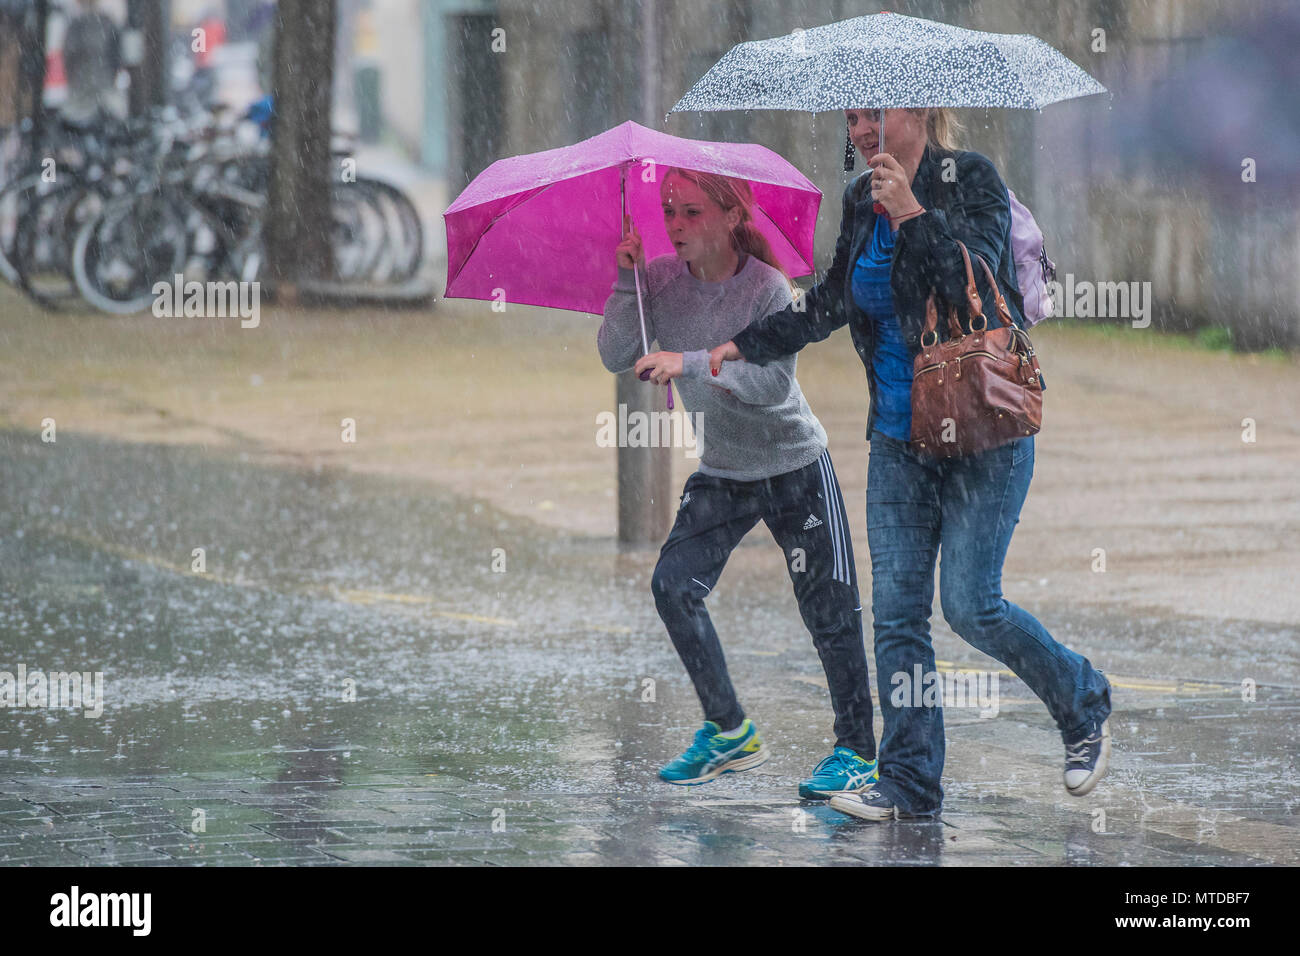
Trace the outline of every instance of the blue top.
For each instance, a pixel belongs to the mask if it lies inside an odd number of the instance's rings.
[[[877,216],[871,241],[854,266],[851,289],[854,300],[870,319],[876,341],[872,365],[876,383],[874,427],[889,436],[904,441],[910,440],[911,414],[911,389],[913,378],[913,356],[904,339],[898,319],[894,311],[890,282],[892,252],[898,230],[890,230],[888,218],[882,214]]]

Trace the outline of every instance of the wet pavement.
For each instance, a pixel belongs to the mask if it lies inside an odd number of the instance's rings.
[[[1299,861],[1300,627],[1254,621],[1138,612],[1057,597],[1008,578],[1008,594],[1109,674],[1114,687],[1112,772],[1091,797],[1069,798],[1061,787],[1062,744],[1043,707],[1013,676],[1000,674],[998,715],[947,708],[946,810],[939,822],[880,825],[857,821],[797,797],[795,785],[830,748],[830,712],[821,669],[787,586],[782,557],[761,527],[736,552],[710,600],[741,698],[775,755],[764,767],[698,788],[674,789],[656,780],[655,769],[687,744],[699,721],[697,702],[648,597],[656,549],[620,553],[608,538],[554,530],[415,479],[358,474],[331,467],[272,465],[226,449],[124,443],[61,429],[51,446],[32,431],[0,431],[0,670],[103,672],[103,715],[50,706],[0,710],[0,864],[894,864],[1001,865],[1295,864]],[[943,670],[1000,669],[949,633],[935,609],[935,647]],[[204,548],[205,571],[194,571],[194,548]]]

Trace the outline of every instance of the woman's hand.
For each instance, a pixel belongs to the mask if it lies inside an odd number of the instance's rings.
[[[630,215],[624,215],[624,236],[616,251],[619,268],[634,269],[634,265],[644,267],[644,254],[641,240]]]
[[[719,375],[723,361],[744,361],[744,357],[732,340],[711,349],[709,361],[711,371],[714,376]]]
[[[637,361],[634,370],[638,376],[647,369],[651,370],[649,380],[655,384],[663,384],[672,379],[681,376],[683,368],[683,355],[679,352],[661,351],[645,355]]]
[[[897,159],[890,154],[881,152],[872,156],[868,163],[873,169],[871,180],[871,194],[874,200],[881,204],[892,219],[905,215],[916,210],[921,205],[912,191],[909,177]]]

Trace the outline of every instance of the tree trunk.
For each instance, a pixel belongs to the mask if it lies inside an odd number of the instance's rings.
[[[264,229],[268,276],[278,291],[291,295],[299,280],[334,278],[331,242],[331,97],[336,21],[336,0],[279,0],[274,21],[276,32],[273,77],[274,112],[268,197]]]
[[[128,4],[128,25],[140,34],[142,50],[142,62],[130,68],[131,80],[129,95],[129,110],[132,117],[146,114],[150,108],[165,105],[167,96],[170,8],[170,0],[131,0]]]
[[[25,129],[25,161],[32,164],[40,160],[38,155],[44,136],[43,97],[46,75],[46,39],[49,15],[49,0],[36,0],[26,20],[32,32],[24,35],[20,68],[20,122],[25,118],[28,124]]]

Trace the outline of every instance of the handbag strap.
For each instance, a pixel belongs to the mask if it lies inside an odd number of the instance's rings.
[[[976,318],[983,318],[982,302],[977,289],[971,261],[966,245],[959,240],[954,240],[962,253],[966,275],[966,294],[969,305],[972,325]],[[937,328],[938,320],[937,309],[934,304],[934,292],[932,291],[927,303],[926,318],[922,336],[922,345],[930,334],[934,334],[934,341],[937,342]],[[956,308],[950,305],[948,312],[949,332],[952,337],[959,337],[963,334],[957,319]],[[987,273],[988,266],[980,259]]]
[[[973,327],[974,319],[983,318],[982,301],[977,289],[970,257],[966,245],[959,240],[955,240],[962,254],[967,278],[966,294],[970,310],[970,321]],[[982,259],[976,253],[976,258],[984,264]]]
[[[994,295],[998,316],[1004,326],[1015,327],[1005,299],[987,262],[977,252],[976,258],[979,262],[988,280]]]

